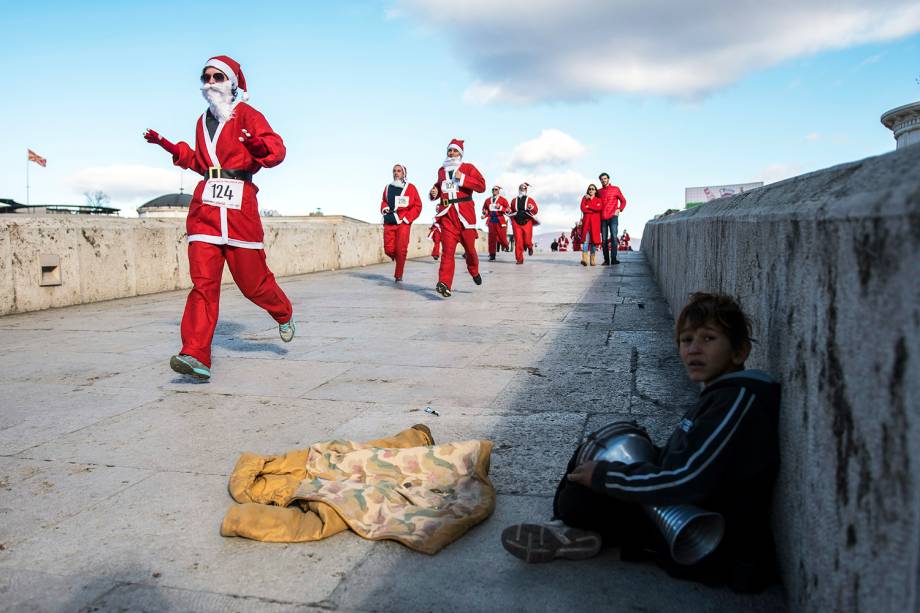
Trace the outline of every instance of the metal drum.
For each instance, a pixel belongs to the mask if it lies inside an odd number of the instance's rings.
[[[704,510],[692,505],[674,505],[660,506],[644,505],[643,509],[648,514],[664,537],[673,560],[679,564],[688,565],[696,563],[714,551],[720,542],[724,533],[724,519],[720,514]],[[657,459],[654,447],[646,432],[633,422],[615,422],[590,435],[580,448],[577,458],[578,465],[588,460],[619,462],[630,464],[638,462],[653,462]]]

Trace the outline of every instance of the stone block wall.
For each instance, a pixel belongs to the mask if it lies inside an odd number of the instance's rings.
[[[641,245],[676,316],[692,291],[721,291],[737,296],[754,321],[755,346],[748,366],[767,370],[783,382],[781,421],[782,464],[774,512],[783,576],[793,611],[920,611],[920,180],[920,145],[798,177],[647,223]]]
[[[86,216],[32,216],[0,215],[0,315],[190,288],[185,227],[183,219],[132,219]],[[382,226],[374,224],[276,221],[263,219],[268,263],[277,277],[389,262],[383,251]],[[413,224],[408,258],[428,256],[431,250],[427,223]],[[42,286],[41,256],[58,256],[61,285]],[[225,268],[223,282],[232,282],[229,271]],[[480,250],[485,248],[484,232],[480,232]]]

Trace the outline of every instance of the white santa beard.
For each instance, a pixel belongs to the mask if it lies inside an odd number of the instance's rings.
[[[232,116],[234,105],[234,98],[232,90],[232,84],[229,80],[221,83],[207,84],[203,85],[201,89],[203,97],[207,101],[212,114],[222,123],[228,121]]]
[[[453,158],[449,157],[444,160],[443,166],[446,171],[452,171],[456,170],[460,166],[462,162],[460,157]]]

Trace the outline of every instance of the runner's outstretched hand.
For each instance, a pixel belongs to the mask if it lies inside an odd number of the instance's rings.
[[[241,130],[242,135],[239,139],[253,157],[260,158],[267,156],[269,152],[264,140],[258,136],[254,136],[245,129]]]
[[[172,155],[176,155],[178,148],[177,146],[161,136],[155,131],[149,128],[143,135],[144,139],[149,143],[153,144],[157,144]]]

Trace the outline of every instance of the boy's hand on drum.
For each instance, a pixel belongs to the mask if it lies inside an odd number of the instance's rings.
[[[591,487],[592,476],[597,463],[596,461],[588,461],[577,466],[572,472],[567,475],[568,480],[587,487]]]

